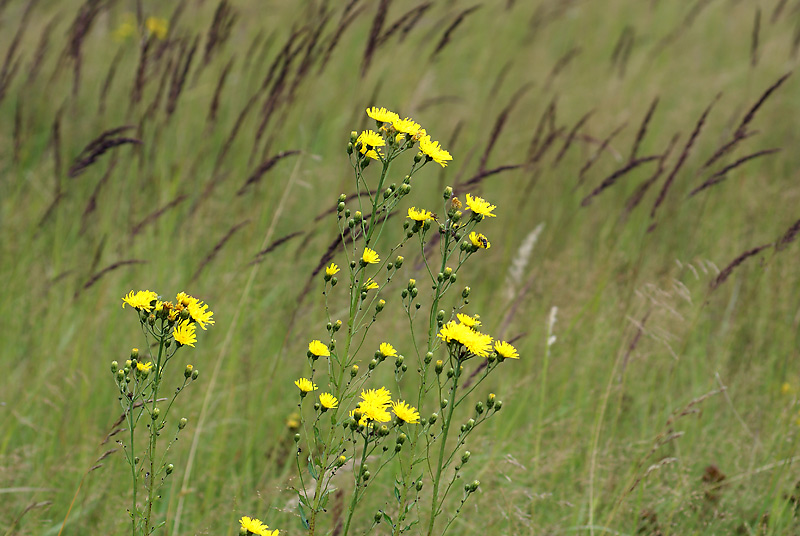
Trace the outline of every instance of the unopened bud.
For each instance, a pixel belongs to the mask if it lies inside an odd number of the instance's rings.
[[[111,370],[112,374],[116,374],[119,368],[118,363],[117,361],[112,361],[111,364]]]
[[[185,369],[184,371],[184,375],[187,379],[192,376],[193,370],[193,365],[189,364],[188,364]]]
[[[402,266],[404,261],[404,257],[402,256],[397,256],[397,257],[394,262],[394,265],[396,269],[398,269]]]
[[[192,380],[196,380],[199,375],[199,371],[195,369],[195,370],[192,371],[191,378]]]
[[[396,358],[395,363],[396,368],[398,368],[402,366],[404,362],[404,356],[400,355]]]
[[[494,407],[495,412],[500,411],[502,407],[502,400],[497,400]]]
[[[452,268],[448,267],[446,267],[443,272],[443,274],[445,278],[449,278],[450,276],[453,272]]]
[[[353,365],[350,371],[350,375],[351,377],[355,377],[358,373],[359,368],[358,365]]]
[[[443,366],[444,364],[442,360],[437,360],[435,364],[435,370],[436,374],[441,374],[441,373],[443,370]]]
[[[155,420],[159,417],[160,413],[160,409],[159,408],[155,408],[151,413],[151,417],[154,421]]]
[[[358,133],[355,131],[351,131],[350,136],[350,143],[356,143],[356,142],[358,138]],[[344,198],[344,193],[340,196],[340,200],[343,196]]]
[[[166,476],[167,475],[169,475],[173,473],[174,469],[174,465],[172,464],[168,464],[165,469]]]
[[[178,424],[178,428],[181,430],[185,428],[188,422],[189,421],[185,418],[181,418]]]
[[[402,434],[399,434],[396,440],[397,443],[402,444],[406,441],[407,437],[405,433],[400,433]]]
[[[453,191],[452,187],[448,186],[444,189],[443,196],[444,200],[449,200],[453,193]]]
[[[440,405],[440,406],[442,409],[446,408],[449,403],[449,400],[445,398],[441,400]]]
[[[343,192],[342,194],[340,194],[337,201],[340,203],[342,203],[346,201],[346,196]]]
[[[466,464],[469,460],[471,455],[471,452],[470,451],[466,451],[462,454],[461,459],[462,464]]]
[[[370,471],[363,471],[362,476],[363,480],[365,481],[369,480],[369,479],[371,475]]]
[[[138,348],[132,348],[131,353],[130,355],[131,359],[137,359],[139,355],[139,351]]]
[[[296,433],[294,437],[294,442],[298,444],[301,438],[301,437],[299,433]]]
[[[373,359],[369,362],[368,366],[369,370],[374,370],[376,367],[378,363],[379,362],[375,359]]]
[[[466,298],[469,297],[471,290],[472,289],[468,286],[467,286],[463,289],[462,294],[462,298]]]
[[[477,414],[481,415],[484,411],[484,406],[483,402],[479,401],[476,404],[475,409]]]
[[[341,466],[345,464],[347,460],[347,458],[343,455],[341,455],[337,460],[337,466]]]
[[[433,353],[431,352],[427,352],[424,358],[424,362],[425,364],[429,364],[431,362],[433,355]]]
[[[438,415],[437,413],[433,413],[429,416],[428,420],[429,424],[433,424],[437,421],[438,417]]]
[[[374,516],[374,519],[376,523],[379,523],[381,521],[382,517],[382,513],[379,511],[377,511]]]
[[[441,322],[444,320],[445,316],[445,311],[443,310],[439,310],[437,313],[437,321]]]
[[[125,372],[122,370],[118,370],[116,373],[116,378],[117,382],[122,382],[125,378]]]
[[[491,409],[493,408],[495,404],[496,396],[494,393],[490,393],[487,398],[487,406],[490,410]]]
[[[376,308],[376,312],[381,312],[384,308],[386,303],[385,300],[382,299],[377,303]]]
[[[421,491],[423,487],[423,482],[421,479],[416,482],[416,489],[417,491]]]

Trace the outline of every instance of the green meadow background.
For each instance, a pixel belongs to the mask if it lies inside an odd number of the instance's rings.
[[[187,360],[201,373],[172,411],[190,422],[168,457],[176,468],[156,505],[166,534],[237,535],[240,515],[256,516],[286,534],[303,534],[296,505],[292,413],[308,340],[325,336],[320,260],[338,233],[332,210],[340,193],[352,194],[355,186],[345,150],[350,131],[370,127],[364,108],[382,105],[420,122],[455,158],[446,169],[431,165],[415,176],[407,204],[439,211],[443,187],[483,196],[499,208],[481,228],[493,244],[458,275],[472,290],[469,312],[480,314],[487,331],[515,342],[523,358],[503,365],[478,395],[496,392],[503,411],[472,436],[465,478],[482,481],[450,534],[798,534],[798,325],[800,321],[798,96],[797,53],[800,46],[800,4],[785,0],[453,0],[217,1],[7,0],[0,4],[0,535],[53,535],[62,534],[120,534],[127,530],[128,472],[110,432],[120,412],[109,364],[144,344],[134,313],[119,306],[129,289],[152,289],[168,297],[184,290],[210,303],[217,325],[199,334],[197,348],[179,351],[174,384]],[[406,278],[422,277],[419,253],[409,249],[397,279],[382,295],[388,305],[371,335],[412,356],[400,296]],[[120,31],[137,13],[169,20],[166,37]],[[357,533],[366,531],[377,508],[392,509],[387,493],[377,492],[359,509]],[[340,284],[332,295],[334,315],[346,315],[346,290]],[[321,522],[335,534],[336,505]],[[399,237],[401,219],[388,223]]]

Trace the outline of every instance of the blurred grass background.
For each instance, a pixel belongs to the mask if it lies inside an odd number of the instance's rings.
[[[460,533],[539,534],[796,534],[798,339],[800,293],[797,243],[772,247],[798,221],[797,80],[792,75],[763,101],[735,148],[706,169],[703,164],[728,141],[767,89],[796,67],[800,32],[800,10],[795,2],[578,0],[397,2],[149,1],[8,1],[0,3],[0,304],[3,378],[0,382],[0,534],[57,534],[82,477],[110,445],[99,445],[120,413],[108,364],[142,343],[133,314],[119,308],[129,289],[149,288],[170,296],[183,289],[211,304],[217,323],[190,353],[202,376],[175,409],[191,423],[169,455],[176,467],[159,506],[170,534],[180,509],[180,534],[236,534],[240,515],[255,515],[289,534],[302,533],[289,488],[295,485],[291,417],[294,379],[303,372],[306,342],[325,333],[319,279],[311,275],[336,232],[333,216],[318,218],[354,187],[345,152],[349,131],[367,128],[366,106],[385,106],[418,120],[455,158],[445,171],[428,167],[415,178],[411,204],[436,209],[444,185],[481,195],[498,205],[498,217],[483,227],[493,247],[459,276],[473,291],[471,306],[491,332],[516,340],[524,359],[510,364],[484,388],[504,399],[504,411],[472,439],[469,476],[483,484],[455,527]],[[85,478],[63,534],[117,533],[125,527],[128,481],[118,452]],[[587,196],[628,162],[643,120],[658,97],[636,156],[662,155],[678,134],[659,177],[630,212],[625,203],[659,166],[658,160],[635,167],[582,205]],[[85,147],[105,131],[131,126],[115,136],[139,140],[109,149],[77,174],[69,172]],[[404,351],[400,281],[376,330]],[[170,21],[165,38],[119,31],[137,12]],[[780,147],[781,151],[733,167],[722,182],[688,198],[705,179],[750,153]],[[542,382],[549,314],[559,307],[546,382]],[[743,262],[717,287],[718,274],[743,252],[769,245]],[[362,508],[364,526],[385,503],[379,495]],[[720,93],[688,150],[687,143],[702,114]],[[408,258],[402,277],[416,277],[418,259]],[[656,199],[682,159],[659,207]]]

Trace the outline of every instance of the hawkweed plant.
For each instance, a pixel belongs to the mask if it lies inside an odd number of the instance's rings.
[[[190,364],[184,365],[183,379],[165,377],[165,369],[181,348],[195,346],[197,325],[204,330],[215,322],[207,304],[183,292],[178,294],[174,302],[165,301],[153,291],[143,290],[136,292],[132,291],[122,298],[124,308],[127,304],[134,309],[145,339],[144,353],[134,347],[122,366],[116,361],[111,362],[111,371],[119,391],[119,400],[129,434],[127,440],[117,440],[123,449],[131,471],[132,502],[129,511],[132,535],[150,535],[166,522],[155,525],[153,518],[153,503],[158,497],[158,490],[174,469],[173,464],[167,462],[167,455],[171,447],[187,424],[187,418],[181,418],[174,422],[167,420],[176,397],[199,376],[199,372]],[[168,397],[159,398],[159,394],[165,395],[162,384],[165,380],[172,382],[177,379],[179,383]],[[157,450],[159,437],[164,433],[174,433],[162,453]],[[146,439],[136,439],[136,433],[142,423],[147,429]],[[155,356],[151,355],[151,348],[158,350]],[[140,488],[144,495],[140,496]]]
[[[357,509],[371,489],[383,494],[383,484],[394,481],[392,499],[359,526],[389,524],[393,536],[409,532],[444,535],[466,502],[481,484],[476,480],[465,483],[459,499],[447,501],[451,493],[456,493],[471,455],[466,446],[469,434],[499,412],[503,403],[492,393],[470,396],[505,359],[519,359],[515,347],[480,331],[480,316],[466,310],[471,288],[458,285],[458,271],[474,255],[492,247],[488,239],[476,229],[494,215],[495,205],[466,192],[464,205],[449,186],[443,191],[442,219],[426,208],[407,207],[400,240],[392,243],[384,234],[391,217],[411,191],[414,176],[432,162],[445,167],[453,157],[416,122],[383,108],[369,108],[366,114],[376,122],[376,129],[351,133],[347,149],[358,194],[351,199],[340,195],[336,212],[344,260],[328,265],[323,274],[327,333],[308,343],[306,376],[295,381],[299,399],[301,427],[295,437],[300,518],[309,536],[313,536],[335,486],[333,479],[338,472],[352,475],[352,489],[339,533],[348,536]],[[398,340],[407,344],[410,360],[388,340],[374,348],[365,347],[368,333],[386,308],[406,316],[410,335]],[[424,267],[425,283],[410,278],[401,290],[387,286],[400,272],[405,260],[397,252],[406,246],[418,251]],[[331,313],[340,276],[346,281],[347,318],[334,318]],[[391,388],[376,382],[378,370],[393,367],[394,382]],[[407,167],[398,185],[391,177],[394,165]],[[436,244],[438,255],[428,251]]]

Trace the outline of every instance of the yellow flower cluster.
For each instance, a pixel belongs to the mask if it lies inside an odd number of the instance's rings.
[[[422,209],[417,209],[416,207],[412,207],[408,209],[408,218],[409,218],[415,221],[423,222],[433,218],[433,214],[429,211]]]
[[[438,337],[447,344],[458,343],[470,354],[481,357],[489,357],[491,353],[493,338],[489,335],[480,332],[475,329],[480,324],[479,317],[459,313],[457,315],[458,321],[450,321],[439,330]],[[495,354],[501,358],[519,359],[519,355],[515,347],[504,341],[496,341],[494,347]]]
[[[415,408],[403,401],[392,402],[390,391],[384,387],[380,387],[382,388],[363,390],[360,395],[361,399],[355,411],[351,412],[351,416],[357,412],[361,414],[361,419],[358,424],[367,425],[370,421],[377,422],[386,422],[390,421],[391,417],[388,411],[390,407],[398,420],[406,423],[413,424],[419,422],[419,413]]]
[[[371,107],[366,110],[367,115],[375,120],[380,130],[395,144],[402,144],[408,137],[412,143],[419,142],[420,151],[428,161],[433,161],[444,167],[453,159],[449,152],[443,149],[437,141],[432,140],[420,124],[407,117],[403,119],[396,113],[385,108]],[[372,131],[363,131],[356,141],[361,143],[360,152],[370,158],[377,159],[383,156],[376,149],[385,146],[385,141],[379,133]]]
[[[206,325],[214,325],[213,312],[208,310],[208,305],[184,292],[177,294],[175,303],[160,300],[157,293],[149,290],[141,290],[136,292],[132,291],[122,298],[122,307],[129,305],[141,312],[146,312],[170,322],[170,326],[174,325],[172,334],[175,341],[182,346],[195,346],[196,338],[196,325],[206,330]]]
[[[258,519],[256,518],[251,518],[247,516],[243,516],[240,520],[241,529],[249,535],[264,536],[279,536],[279,530],[270,531],[268,526]]]

